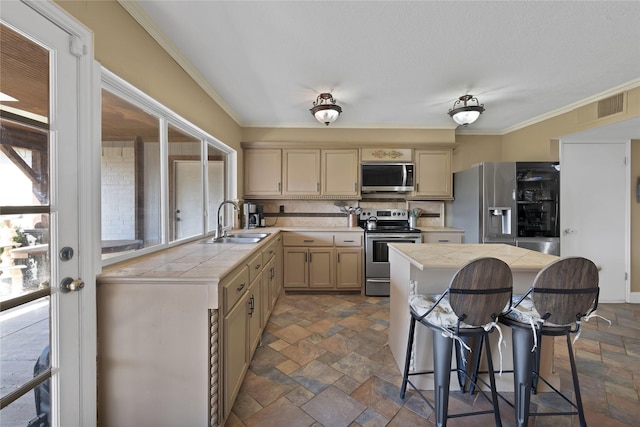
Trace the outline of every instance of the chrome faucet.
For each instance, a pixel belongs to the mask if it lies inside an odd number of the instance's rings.
[[[234,207],[234,211],[238,211],[239,209],[235,202],[229,200],[225,200],[219,205],[217,213],[218,222],[217,225],[217,229],[215,239],[220,239],[218,238],[224,237],[222,223],[221,210],[224,204],[230,204]],[[224,234],[226,234],[226,230],[225,229]]]

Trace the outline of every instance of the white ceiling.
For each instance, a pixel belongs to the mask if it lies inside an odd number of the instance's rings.
[[[616,92],[640,85],[640,1],[208,1],[121,1],[124,7],[182,64],[240,125],[250,127],[323,127],[308,111],[319,92],[331,92],[344,112],[331,127],[350,128],[455,128],[447,112],[460,95],[475,94],[487,111],[465,131],[473,133],[504,133]]]

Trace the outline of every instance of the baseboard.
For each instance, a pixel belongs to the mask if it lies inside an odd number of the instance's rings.
[[[640,304],[640,292],[631,292],[630,294],[629,303],[633,303]]]

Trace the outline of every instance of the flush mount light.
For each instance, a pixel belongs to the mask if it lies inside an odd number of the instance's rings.
[[[479,116],[485,110],[483,104],[480,104],[478,100],[471,95],[464,95],[454,102],[453,108],[449,110],[448,114],[452,117],[454,121],[460,125],[466,126],[476,121]],[[468,105],[469,102],[475,102],[475,105]]]
[[[311,114],[320,122],[328,126],[328,125],[336,120],[342,111],[341,107],[335,104],[336,102],[330,93],[321,93],[313,104],[313,108],[310,109]]]

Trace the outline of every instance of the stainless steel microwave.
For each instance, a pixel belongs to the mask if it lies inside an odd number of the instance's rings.
[[[414,163],[368,162],[362,162],[361,167],[361,193],[401,193],[412,192],[414,189]]]

